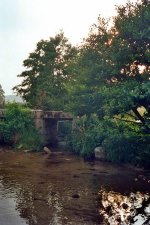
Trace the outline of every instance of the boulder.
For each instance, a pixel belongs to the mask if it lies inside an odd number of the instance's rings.
[[[95,158],[99,160],[103,160],[102,161],[106,160],[106,157],[105,152],[103,147],[99,146],[98,148],[97,146],[94,150]]]
[[[43,149],[46,154],[51,154],[51,150],[49,148],[45,146]]]
[[[22,151],[26,152],[24,153],[28,153],[33,151],[32,150],[26,149]]]

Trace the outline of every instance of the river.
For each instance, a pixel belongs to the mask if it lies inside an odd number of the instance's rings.
[[[101,224],[120,225],[133,224],[135,225],[150,224],[150,175],[149,171],[136,170],[125,166],[120,166],[104,162],[86,162],[82,159],[69,154],[51,155],[45,155],[41,153],[29,153],[6,151],[0,151],[0,225],[96,225]]]

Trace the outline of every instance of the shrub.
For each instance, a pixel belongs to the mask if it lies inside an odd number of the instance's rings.
[[[85,116],[78,118],[76,118],[74,122],[74,127],[72,132],[70,136],[69,134],[68,140],[68,144],[71,150],[77,154],[78,154],[84,157],[85,158],[93,158],[94,154],[94,150],[96,146],[100,145],[103,140],[105,135],[104,134],[102,124],[99,120],[97,116],[94,114],[89,117]]]
[[[133,144],[133,146],[136,146],[135,162],[136,164],[145,168],[150,168],[150,135],[141,135],[138,139],[137,138]]]
[[[27,108],[20,104],[14,103],[9,103],[6,107],[5,116],[4,120],[0,122],[0,132],[3,136],[4,142],[10,144],[14,146],[22,146],[22,148],[27,148],[31,150],[39,149],[42,144],[39,133],[38,132],[35,128],[34,123],[34,121],[31,114],[31,111]]]
[[[105,150],[106,158],[110,161],[120,163],[133,163],[131,164],[147,167],[150,165],[150,135],[144,135],[139,132],[139,128],[131,125],[132,124],[126,124],[121,121],[108,119],[101,120],[95,115],[91,115],[91,117],[84,116],[79,118],[76,118],[74,122],[74,128],[71,134],[68,138],[68,144],[70,148],[73,152],[86,158],[93,158],[94,152],[94,148],[98,146],[103,146]]]
[[[17,149],[23,149],[35,151],[40,151],[42,149],[43,143],[43,139],[42,141],[41,136],[37,130],[34,129],[36,128],[32,128],[27,131],[22,133],[22,136],[21,134],[20,139],[17,145],[16,146]]]
[[[148,135],[145,136],[141,135],[134,135],[134,136],[131,134],[128,136],[124,134],[115,134],[114,132],[114,135],[105,139],[103,143],[103,146],[106,152],[107,158],[108,159],[113,162],[130,163],[147,168],[150,167],[150,136]]]
[[[103,142],[103,144],[102,144],[105,150],[107,159],[113,162],[125,163],[130,162],[133,160],[134,154],[133,148],[131,148],[132,141],[131,139],[133,138],[129,138],[127,137],[123,134],[114,133],[112,136],[106,138]]]

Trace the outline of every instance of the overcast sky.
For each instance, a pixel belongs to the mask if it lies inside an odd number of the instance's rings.
[[[51,36],[53,36],[61,30],[63,30],[66,36],[72,44],[79,44],[82,40],[88,33],[91,25],[96,22],[99,14],[104,17],[109,17],[115,15],[115,5],[125,4],[127,0],[0,0],[0,83],[6,95],[13,93],[11,89],[16,85],[20,83],[19,77],[18,79],[16,74],[20,74],[23,70],[22,64],[24,59],[28,58],[28,54],[34,50],[36,46],[36,43],[42,39],[47,39]]]

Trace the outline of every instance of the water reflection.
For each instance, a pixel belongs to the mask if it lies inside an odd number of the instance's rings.
[[[104,189],[102,189],[99,194],[100,198],[100,211],[99,209],[100,214],[104,217],[104,220],[106,224],[115,225],[128,225],[132,224],[137,225],[149,225],[150,223],[150,195],[147,193],[142,193],[138,192],[134,193],[130,193],[130,195],[125,195],[111,191],[109,191],[109,192]]]
[[[128,211],[135,207],[140,208],[139,204],[143,204],[144,200],[148,204],[149,199],[148,195],[140,193],[147,193],[149,183],[147,181],[143,184],[140,179],[135,182],[137,175],[134,171],[128,170],[123,170],[117,166],[105,163],[94,163],[90,164],[83,161],[72,156],[63,155],[49,158],[39,154],[34,154],[10,153],[0,154],[0,210],[1,208],[1,199],[6,202],[6,211],[8,202],[9,202],[11,211],[15,214],[14,218],[18,221],[22,221],[24,222],[4,223],[1,224],[1,215],[0,218],[0,225],[69,225],[94,225],[103,224],[102,217],[104,215],[106,224],[111,220],[109,224],[113,225],[113,222],[120,225],[120,221],[124,219],[124,221],[130,220]],[[149,205],[145,205],[143,209],[147,218],[144,221],[149,217]],[[117,193],[128,191],[129,194],[131,191],[137,194],[127,195],[122,195]],[[138,210],[132,212],[135,220],[140,214]],[[105,187],[99,194],[101,200],[99,203],[98,194],[99,188],[103,185]],[[99,204],[101,204],[100,215],[98,211]],[[118,216],[116,221],[115,212]],[[115,192],[110,192],[111,188]],[[124,215],[121,210],[123,208]],[[119,212],[121,215],[119,220]],[[135,192],[139,190],[142,192]]]
[[[74,172],[78,172],[80,165],[84,170],[89,169],[84,162],[79,162],[78,160],[72,161],[72,164],[65,160],[65,157],[60,158],[57,167],[54,163],[57,159],[49,159],[39,156],[34,155],[33,157],[22,155],[13,154],[10,159],[4,156],[3,162],[0,167],[0,194],[7,203],[14,199],[13,204],[9,205],[11,209],[12,207],[14,212],[16,221],[21,221],[21,217],[23,220],[23,225],[71,225],[69,224],[75,225],[79,224],[95,225],[100,224],[98,220],[98,213],[96,210],[96,202],[92,195],[95,187],[90,183],[90,179],[83,176],[74,176]],[[1,208],[1,201],[0,203],[0,210]]]

